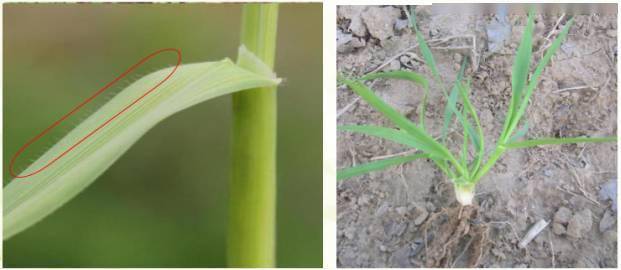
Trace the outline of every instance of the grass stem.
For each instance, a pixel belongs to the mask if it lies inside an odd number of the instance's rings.
[[[259,88],[240,92],[233,95],[233,125],[232,170],[230,186],[229,220],[227,242],[227,262],[230,267],[275,267],[276,169],[276,140],[277,102],[275,88]],[[245,4],[243,8],[242,20],[241,43],[271,68],[273,68],[275,57],[278,8],[278,4]]]

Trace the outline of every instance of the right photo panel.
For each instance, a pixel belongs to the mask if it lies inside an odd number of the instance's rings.
[[[337,6],[337,168],[337,267],[466,268],[617,268],[617,4],[434,4],[430,5]]]

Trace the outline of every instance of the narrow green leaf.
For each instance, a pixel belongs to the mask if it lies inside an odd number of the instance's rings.
[[[4,219],[3,238],[7,239],[34,224],[63,205],[89,185],[110,166],[142,136],[160,121],[177,112],[210,99],[220,96],[251,88],[275,86],[281,81],[272,76],[260,75],[239,67],[228,59],[217,62],[207,62],[181,65],[172,77],[151,94],[122,114],[47,169],[25,179],[15,179],[3,189],[4,195],[3,215]],[[24,171],[34,171],[64,151],[78,140],[101,124],[105,120],[125,107],[129,102],[160,81],[171,72],[171,67],[147,75],[131,84],[76,127]],[[240,61],[248,62],[259,61],[256,57],[246,52],[241,48],[239,57],[249,57]],[[253,64],[260,65],[260,61]]]
[[[577,137],[575,138],[547,138],[528,140],[506,144],[505,147],[510,149],[523,148],[527,148],[536,146],[547,145],[569,144],[576,143],[591,143],[612,142],[617,141],[617,137],[590,137],[592,138],[584,137]]]
[[[465,57],[463,61],[452,89],[448,99],[445,107],[444,114],[443,126],[441,132],[441,137],[443,142],[446,142],[446,137],[451,120],[452,122],[453,111],[451,108],[455,107],[459,96],[458,84],[461,82],[465,69],[467,61],[467,57]]]
[[[425,152],[438,157],[442,157],[443,153],[434,148],[433,146],[421,141],[407,133],[396,129],[375,126],[361,125],[346,125],[337,127],[339,131],[346,131],[360,133],[384,139],[388,140],[411,147]]]
[[[463,167],[466,168],[468,167],[468,162],[469,150],[468,152],[469,146],[468,141],[469,139],[468,132],[464,132],[463,135],[463,140],[461,152],[461,160],[460,160]]]
[[[337,171],[337,180],[342,180],[374,171],[378,171],[396,165],[408,162],[422,158],[427,158],[430,156],[427,154],[411,154],[413,155],[402,156],[389,158],[367,163],[341,170]]]
[[[480,141],[474,131],[471,124],[468,120],[456,107],[455,102],[452,102],[451,97],[447,94],[437,68],[437,66],[432,53],[429,47],[425,41],[422,35],[416,26],[415,15],[410,14],[413,26],[416,32],[417,40],[419,44],[420,49],[424,59],[432,71],[434,78],[438,84],[440,84],[443,93],[447,99],[447,104],[448,110],[452,111],[453,114],[455,114],[460,123],[472,136],[470,136],[473,144],[478,148],[480,147]],[[465,63],[461,65],[465,68]],[[444,142],[445,135],[442,137]],[[460,70],[460,74],[464,73]],[[445,113],[445,121],[447,119]],[[410,12],[414,14],[414,11]],[[457,75],[462,76],[464,75]],[[448,123],[447,128],[448,130]]]
[[[397,71],[393,71],[376,73],[368,74],[358,79],[361,80],[370,80],[378,78],[388,78],[406,80],[411,81],[422,86],[424,92],[423,99],[419,108],[419,117],[420,127],[425,130],[425,115],[427,99],[429,94],[429,84],[427,79],[422,75],[411,71],[399,70]]]
[[[522,93],[528,79],[532,50],[532,37],[534,25],[533,12],[529,13],[527,25],[523,33],[522,39],[515,57],[511,75],[512,96],[517,102],[514,103],[514,107],[518,105],[522,97]]]
[[[422,75],[418,73],[410,71],[404,70],[397,70],[395,71],[379,72],[368,74],[359,78],[362,81],[367,80],[371,80],[379,78],[391,78],[395,79],[408,80],[418,84],[428,89],[429,85],[428,80]]]
[[[512,90],[512,94],[501,137],[504,141],[510,135],[511,131],[509,128],[514,118],[522,99],[523,89],[528,79],[532,49],[532,37],[534,21],[532,10],[529,14],[527,24],[522,35],[522,39],[515,57],[512,72],[511,80]]]
[[[465,112],[466,110],[470,116],[474,120],[476,127],[476,133],[472,130],[467,130],[471,138],[472,136],[474,140],[473,145],[477,151],[473,165],[471,169],[472,174],[476,173],[479,167],[484,154],[484,136],[482,128],[477,114],[474,107],[470,101],[469,96],[470,89],[469,88],[470,80],[466,83],[459,83],[458,86],[463,103]]]
[[[418,127],[408,119],[387,104],[382,100],[371,90],[359,81],[351,80],[345,78],[341,76],[338,76],[339,81],[347,85],[363,99],[389,119],[396,125],[425,145],[432,147],[434,152],[441,153],[440,157],[444,160],[450,161],[458,171],[463,172],[464,169],[446,147],[439,143],[424,130]]]
[[[439,83],[442,83],[441,78],[437,69],[437,66],[432,53],[422,34],[420,32],[417,26],[416,22],[416,18],[415,9],[412,7],[410,7],[410,22],[415,31],[416,36],[419,47],[425,61],[431,70],[435,80]]]
[[[421,130],[412,122],[382,100],[370,89],[362,83],[358,81],[346,79],[341,77],[339,81],[345,84],[349,87],[355,92],[363,99],[373,107],[380,112],[389,119],[396,125],[400,128],[405,130],[411,133],[420,133]]]
[[[539,78],[544,69],[552,57],[558,49],[563,41],[566,37],[571,26],[573,22],[573,18],[568,21],[566,25],[558,36],[553,42],[551,46],[547,49],[543,57],[537,66],[534,73],[531,77],[529,82],[525,93],[518,110],[515,114],[508,129],[508,136],[516,127],[524,114],[529,103],[529,100],[534,90],[538,86]]]
[[[463,113],[457,109],[457,107],[453,104],[447,103],[447,104],[451,109],[455,115],[458,121],[463,127],[465,131],[465,132],[469,133],[470,138],[471,142],[475,148],[475,149],[479,149],[481,146],[481,138],[477,133],[468,119],[465,113]],[[465,97],[467,100],[467,93],[466,96],[460,95],[464,101]],[[458,87],[458,91],[461,91],[461,87]],[[464,104],[465,106],[465,101]]]
[[[435,60],[430,49],[419,30],[416,24],[416,17],[414,8],[411,5],[410,10],[410,22],[415,31],[416,37],[419,44],[420,50],[426,63],[430,68],[435,81],[440,85],[442,92],[447,100],[447,104],[448,110],[455,114],[460,123],[472,136],[469,136],[474,145],[478,148],[481,147],[481,141],[476,134],[467,118],[456,108],[455,103],[451,101],[451,97],[447,93],[445,86],[439,74]],[[446,134],[448,128],[448,124],[441,137],[444,142],[445,140]],[[460,170],[461,175],[467,173],[467,168],[464,170]],[[451,117],[446,118],[446,113],[444,119],[450,123]]]

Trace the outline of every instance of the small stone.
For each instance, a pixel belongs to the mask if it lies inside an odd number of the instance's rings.
[[[617,234],[616,230],[608,230],[603,234],[603,238],[613,242],[616,242],[617,240]]]
[[[599,199],[604,200],[611,200],[612,202],[612,208],[616,213],[617,205],[617,181],[616,179],[612,179],[607,182],[601,185],[600,184]]]
[[[394,25],[395,30],[397,31],[401,31],[409,27],[409,21],[406,19],[397,19]]]
[[[534,240],[534,242],[540,245],[541,245],[549,240],[545,237],[536,237]]]
[[[568,223],[572,215],[572,211],[569,209],[565,207],[560,207],[557,211],[554,216],[553,222],[555,223],[566,224]]]
[[[394,263],[396,267],[403,268],[413,267],[412,266],[409,260],[410,252],[411,254],[411,249],[409,245],[405,245],[392,253],[391,258],[392,263]]]
[[[353,239],[355,234],[355,228],[353,227],[348,227],[344,229],[343,235],[348,239]]]
[[[341,46],[351,41],[353,37],[352,38],[352,34],[348,33],[344,33],[341,29],[337,29],[337,46]]]
[[[426,209],[430,212],[435,212],[436,208],[436,206],[431,202],[427,202],[426,205]]]
[[[463,56],[459,53],[455,53],[453,57],[453,60],[458,63],[461,63],[463,59]]]
[[[357,20],[352,20],[350,24],[349,29],[353,34],[359,37],[364,37],[366,34],[367,30],[362,21],[359,17]]]
[[[400,56],[399,60],[402,64],[406,64],[410,61],[410,57],[406,55],[401,55],[403,56]]]
[[[345,53],[351,51],[350,46],[348,46],[348,44],[353,38],[351,34],[345,33],[343,33],[340,29],[338,30],[337,31],[337,52],[341,53]]]
[[[403,222],[395,222],[387,221],[390,223],[385,224],[384,227],[384,233],[388,236],[399,236],[403,234],[407,228],[407,224]]]
[[[552,226],[552,231],[557,235],[562,235],[566,233],[566,229],[565,226],[559,223],[553,223]]]
[[[400,64],[399,60],[394,60],[390,62],[390,64],[383,68],[383,71],[392,71],[399,70],[401,67],[401,62]]]
[[[339,6],[337,13],[338,13],[338,17],[344,18],[350,20],[350,23],[348,27],[351,32],[358,37],[362,37],[366,35],[367,30],[361,18],[361,13],[368,7],[364,6],[351,5],[349,6]]]
[[[401,14],[400,10],[396,8],[392,7],[381,7],[371,6],[365,11],[361,15],[362,19],[368,30],[371,35],[372,36],[380,40],[380,42],[385,40],[394,35],[393,27],[397,19]]]
[[[423,240],[422,238],[416,238],[412,244],[411,245],[412,250],[411,255],[412,256],[416,256],[423,248],[424,247]]]
[[[592,214],[589,209],[585,209],[573,215],[568,224],[567,229],[567,235],[573,238],[580,238],[591,229],[592,225]]]
[[[613,38],[617,36],[616,30],[614,29],[610,29],[606,31],[606,35],[610,37],[614,37]]]
[[[507,16],[503,14],[498,14],[486,25],[487,43],[488,48],[491,53],[497,52],[503,48],[505,43],[510,40],[512,32],[511,29],[511,24]]]
[[[505,76],[510,77],[511,75],[511,69],[505,69],[503,72]]]
[[[364,205],[366,205],[370,202],[371,198],[372,197],[366,194],[362,194],[358,199],[357,204],[362,206]]]
[[[417,207],[416,210],[417,214],[415,220],[414,218],[414,223],[416,226],[420,225],[425,221],[428,216],[428,211],[423,208]]]
[[[493,248],[491,251],[493,255],[497,257],[502,260],[505,260],[506,256],[505,255],[501,250],[497,248]]]
[[[354,38],[348,43],[354,48],[360,48],[365,46],[366,45],[366,41],[364,39],[360,38]]]
[[[384,203],[379,206],[375,213],[376,216],[382,216],[387,213],[390,207],[391,207],[388,203]]]
[[[405,215],[407,212],[407,208],[402,206],[403,207],[398,207],[394,210],[400,215]]]
[[[602,233],[613,227],[615,223],[616,219],[614,218],[612,213],[608,210],[607,209],[600,221],[599,225],[599,229],[600,233]]]

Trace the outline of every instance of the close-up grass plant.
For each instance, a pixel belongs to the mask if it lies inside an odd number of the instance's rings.
[[[533,41],[534,15],[532,11],[528,14],[528,21],[515,55],[511,72],[511,98],[504,121],[504,126],[495,144],[490,148],[486,148],[483,132],[476,109],[471,102],[470,80],[463,77],[467,59],[463,62],[460,70],[449,92],[441,79],[430,49],[416,25],[415,12],[410,9],[410,21],[425,63],[430,70],[434,81],[438,84],[446,100],[441,134],[432,134],[426,129],[425,120],[426,105],[429,88],[429,80],[423,75],[410,71],[402,70],[372,73],[356,78],[348,78],[339,74],[338,82],[346,85],[370,105],[390,120],[397,128],[393,128],[364,125],[346,125],[337,127],[339,131],[359,133],[384,139],[419,150],[412,154],[388,158],[340,170],[337,177],[339,181],[370,172],[384,169],[388,167],[420,159],[430,159],[453,184],[457,201],[462,205],[472,205],[477,183],[484,177],[501,157],[510,150],[548,145],[583,143],[614,142],[617,137],[600,137],[544,138],[524,139],[528,129],[528,123],[522,120],[526,112],[530,99],[538,85],[541,74],[567,35],[574,19],[569,20],[538,62],[534,71],[530,74],[530,65],[533,53]],[[364,82],[382,78],[408,80],[423,88],[423,98],[419,106],[417,122],[413,122],[379,98]],[[451,152],[447,140],[447,133],[454,118],[460,124],[463,140],[457,153]]]
[[[10,152],[11,162],[6,159],[9,150],[5,146],[5,169],[12,175],[3,187],[3,241],[11,243],[9,259],[12,266],[71,266],[75,267],[162,266],[205,266],[203,257],[216,257],[217,266],[241,267],[318,266],[315,254],[321,254],[321,245],[301,245],[300,254],[288,245],[283,245],[282,253],[277,251],[277,243],[292,241],[288,234],[302,235],[313,234],[299,226],[313,220],[321,224],[321,219],[295,221],[286,213],[299,205],[289,199],[279,200],[277,172],[288,177],[297,160],[291,157],[287,144],[297,142],[291,139],[292,123],[302,118],[285,103],[283,128],[279,130],[277,113],[279,106],[277,96],[283,97],[286,103],[298,103],[292,97],[321,97],[321,88],[298,86],[300,74],[287,78],[294,88],[291,94],[280,95],[277,88],[282,80],[274,71],[279,63],[286,73],[302,71],[285,58],[288,54],[277,46],[278,30],[283,28],[285,37],[300,25],[282,26],[279,20],[280,3],[239,4],[241,17],[235,16],[233,23],[239,22],[240,31],[225,30],[225,36],[239,37],[239,44],[227,51],[237,51],[236,61],[226,58],[218,61],[196,62],[196,55],[212,57],[202,43],[181,45],[185,40],[192,41],[198,36],[206,36],[210,46],[223,44],[222,35],[200,32],[193,28],[185,36],[178,32],[160,37],[176,48],[158,51],[141,61],[81,103],[53,123],[26,138],[19,137],[19,150]],[[132,214],[139,220],[150,212],[157,213],[155,221],[146,219],[144,227],[171,226],[168,219],[178,223],[177,231],[169,235],[153,234],[153,238],[137,244],[103,225],[89,227],[92,239],[119,239],[123,244],[118,253],[134,254],[148,243],[185,241],[184,249],[164,246],[152,249],[175,250],[168,256],[145,254],[151,261],[118,255],[112,250],[108,257],[95,250],[90,251],[96,260],[89,259],[91,255],[63,257],[59,251],[66,247],[67,239],[56,246],[50,243],[50,250],[56,250],[54,258],[37,255],[33,242],[44,242],[52,228],[33,225],[43,223],[67,204],[108,172],[136,144],[164,122],[180,121],[172,116],[199,104],[230,95],[229,111],[220,110],[210,114],[222,115],[230,123],[230,133],[225,125],[211,123],[213,116],[206,114],[185,123],[197,130],[204,126],[212,126],[206,133],[230,135],[230,141],[218,142],[227,146],[223,152],[208,145],[208,138],[201,138],[200,144],[183,141],[186,136],[173,128],[167,136],[166,144],[147,151],[166,166],[149,166],[131,165],[131,174],[116,174],[127,186],[117,186],[95,211],[108,215],[101,205],[115,205],[111,200],[138,179],[140,174],[150,175],[149,184],[138,188],[143,191],[159,185],[166,188],[155,195],[169,207],[137,207]],[[98,95],[152,57],[169,57],[177,51],[178,64],[147,74],[131,74],[129,85],[120,84],[118,92],[101,95],[110,98],[87,115],[56,142],[47,134],[91,101],[98,102]],[[120,5],[66,5],[47,7],[76,16],[70,8],[85,8],[81,12],[99,12],[105,15],[118,11],[131,13],[141,9],[140,16],[150,19],[163,9],[173,10],[187,19],[188,13],[198,9],[217,13],[221,5],[155,5],[128,5],[126,9]],[[193,211],[184,198],[174,194],[185,185],[191,190],[222,181],[228,192],[221,196],[218,189],[197,197],[210,212]],[[213,160],[225,160],[227,171],[222,179],[205,177],[196,166],[185,165],[193,160],[209,171],[219,164]],[[24,168],[13,163],[26,163],[34,144],[42,138],[51,145]],[[314,160],[317,155],[310,153],[303,165],[320,175],[321,159]],[[171,32],[190,20],[180,22],[166,19],[159,28]],[[301,8],[299,12],[318,11],[307,7],[293,5],[286,8],[285,22],[291,22],[291,12]],[[320,209],[321,203],[311,195],[302,207],[306,210]],[[306,127],[304,140],[320,139],[318,129]],[[304,67],[302,78],[312,80],[318,65],[311,64],[312,70]],[[313,55],[302,46],[284,47],[295,54]],[[5,91],[30,93],[31,87],[15,87],[14,83]],[[28,118],[10,113],[10,123],[29,122]],[[306,169],[295,170],[297,180],[307,181]],[[140,20],[120,19],[131,27],[141,28]],[[98,247],[110,246],[113,240],[86,242]],[[67,219],[67,227],[79,227],[73,222],[88,214],[82,211],[75,220]],[[230,15],[210,19],[222,30],[221,19],[229,20]],[[288,180],[282,192],[291,192],[290,185],[307,185]],[[50,86],[50,92],[62,99],[62,90]],[[216,224],[220,231],[201,228],[205,223]],[[173,161],[168,155],[177,151],[191,157],[175,157]],[[18,6],[9,9],[17,14],[26,11]],[[225,241],[212,243],[210,234]],[[129,236],[143,235],[129,228]],[[222,218],[211,218],[218,212],[225,213]],[[286,203],[288,208],[278,208],[277,202]],[[298,112],[309,113],[305,105],[302,110],[296,105]],[[210,16],[198,14],[199,21]],[[23,18],[10,13],[12,20]],[[117,28],[111,27],[113,33],[122,33]],[[320,122],[322,116],[310,113]],[[278,162],[281,152],[286,161]],[[197,253],[188,255],[189,249],[195,249]],[[36,235],[30,228],[44,232]],[[183,234],[189,228],[190,239]],[[286,147],[278,153],[277,145]],[[166,212],[166,208],[174,209],[173,214]],[[191,148],[198,151],[192,158]],[[132,201],[140,201],[138,193]],[[227,202],[218,203],[219,196]],[[32,256],[33,260],[18,260]],[[314,39],[313,32],[306,34]],[[319,148],[316,143],[308,146]]]

